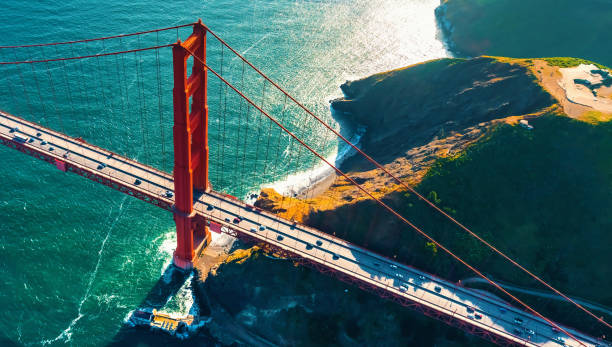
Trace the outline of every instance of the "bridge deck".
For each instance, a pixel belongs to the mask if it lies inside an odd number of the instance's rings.
[[[577,342],[561,333],[555,332],[547,322],[533,315],[513,307],[494,297],[457,285],[411,267],[406,266],[307,226],[295,225],[268,212],[255,210],[245,203],[220,193],[211,192],[200,195],[195,204],[196,213],[223,226],[223,231],[236,236],[265,243],[287,254],[297,257],[324,272],[331,272],[342,278],[407,306],[412,306],[429,315],[469,330],[498,343],[534,346],[581,346]],[[173,191],[173,180],[171,175],[22,119],[0,111],[0,142],[11,147],[52,163],[66,169],[169,210],[174,200],[163,195],[167,191]],[[607,343],[568,328],[567,330],[579,339],[584,346],[610,346]],[[235,217],[239,217],[242,221],[233,223]],[[516,318],[523,320],[517,325]]]

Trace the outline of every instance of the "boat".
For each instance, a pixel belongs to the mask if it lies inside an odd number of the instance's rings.
[[[148,327],[152,330],[160,330],[170,335],[183,339],[189,337],[190,334],[194,333],[207,322],[200,322],[199,319],[192,315],[187,315],[182,317],[178,317],[165,313],[159,311],[155,309],[144,308],[135,310],[131,315],[128,321],[130,325],[135,326]]]

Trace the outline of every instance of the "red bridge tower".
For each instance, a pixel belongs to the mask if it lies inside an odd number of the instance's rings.
[[[174,216],[177,232],[177,247],[174,253],[173,260],[175,265],[183,269],[191,269],[193,265],[193,260],[210,241],[211,236],[206,220],[196,219],[193,207],[194,193],[203,192],[210,190],[210,184],[208,180],[208,159],[209,155],[208,140],[207,72],[203,63],[206,59],[206,28],[200,20],[193,26],[193,32],[184,42],[178,41],[173,48],[174,87],[173,92],[174,120],[173,132],[174,150],[174,174],[175,197]],[[199,59],[194,59],[191,74],[187,77],[187,62],[192,54]]]

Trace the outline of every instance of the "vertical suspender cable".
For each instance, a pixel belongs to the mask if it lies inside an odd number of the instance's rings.
[[[30,64],[32,72],[33,78],[34,79],[38,95],[39,101],[41,105],[42,110],[44,119],[47,119],[46,124],[47,122],[47,127],[49,124],[48,116],[47,114],[45,104],[42,99],[39,82],[38,83],[38,79],[36,76],[37,72],[34,68],[34,64]]]
[[[239,98],[239,106],[238,115],[239,119],[238,130],[236,136],[235,159],[234,167],[233,172],[234,174],[238,172],[238,164],[240,148],[241,137],[242,123],[242,106],[245,101],[241,98]],[[244,79],[245,65],[242,61],[241,84],[241,88],[244,88]],[[244,181],[244,176],[241,175],[239,179]],[[244,193],[241,191],[239,191],[238,196],[240,196]]]
[[[66,62],[62,60],[62,66],[60,69],[63,71],[64,79],[68,93],[68,97],[72,113],[73,124],[75,133],[78,137],[78,123],[75,110],[73,103],[72,91],[71,90],[70,85],[68,81],[67,68]],[[57,45],[56,47],[56,54],[57,52]]]
[[[66,133],[64,127],[62,116],[62,111],[58,111],[57,106],[58,102],[52,77],[49,67],[49,62],[45,63],[45,64],[49,80],[53,98],[53,103],[55,107],[55,112],[57,113],[60,125],[60,130],[61,128],[62,133]]]
[[[136,83],[137,85],[138,101],[140,120],[141,135],[142,141],[143,155],[147,164],[149,164],[147,152],[147,148],[145,130],[144,112],[142,90],[141,92],[142,87],[141,83],[140,66],[140,57],[138,53],[139,52],[135,52],[134,57],[136,64],[136,71],[137,79]]]
[[[259,112],[258,122],[257,129],[257,142],[255,154],[256,154],[254,164],[254,168],[252,172],[253,177],[256,177],[256,172],[258,171],[259,167],[259,155],[261,136],[261,131],[263,118]],[[264,183],[260,177],[258,184],[260,185]],[[265,91],[265,83],[264,81],[263,87],[263,91]],[[263,104],[263,96],[262,98],[262,106]]]
[[[224,89],[224,102],[222,114],[223,122],[222,138],[221,149],[221,161],[220,165],[221,171],[221,176],[222,178],[226,177],[224,169],[225,151],[226,143],[226,124],[227,102],[227,86],[224,86],[223,91]],[[222,188],[223,186],[220,181],[219,184]]]
[[[251,107],[251,105],[247,103],[247,106],[245,116],[245,133],[244,138],[242,166],[241,173],[241,191],[243,191],[244,177],[252,177],[252,175],[245,175],[245,166],[247,154],[247,144],[249,129],[249,115]],[[247,188],[248,190],[248,185]]]
[[[115,66],[116,72],[115,74],[117,82],[117,86],[119,90],[119,96],[120,100],[121,112],[120,120],[122,120],[122,126],[119,126],[117,130],[119,131],[122,127],[125,127],[127,133],[127,125],[125,121],[125,103],[123,89],[123,85],[121,81],[121,75],[119,67],[119,59],[117,55],[114,56],[115,62]],[[118,136],[118,141],[117,150],[127,156],[126,153],[121,150],[121,146],[125,146],[127,141],[123,136]],[[126,150],[127,152],[127,147]]]
[[[159,49],[156,49],[155,51],[157,67],[156,71],[157,73],[158,100],[159,120],[161,140],[162,158],[162,171],[165,171],[166,167],[165,139],[163,121],[163,111],[162,88],[161,75],[160,68],[160,64]],[[156,45],[160,46],[159,45],[159,33],[157,33],[156,41]]]
[[[146,142],[144,131],[144,123],[142,111],[142,107],[141,103],[142,103],[140,91],[140,75],[138,67],[136,69],[137,80],[136,85],[137,86],[138,102],[139,112],[140,128],[142,144],[143,156],[146,157],[146,149],[145,140]],[[137,62],[137,66],[139,65],[137,61],[138,58],[136,53],[135,52],[134,57],[135,61]]]
[[[221,147],[220,149],[221,141],[221,126],[220,122],[221,122],[219,117],[217,117],[217,151],[216,155],[217,159],[216,172],[217,184],[220,184],[220,177],[221,171],[220,172]],[[220,74],[223,75],[223,65],[224,51],[224,47],[225,46],[221,45],[220,66]],[[219,98],[218,107],[220,111],[222,102],[222,90],[224,87],[223,83],[219,83]]]
[[[102,76],[103,76],[101,67],[99,62],[99,58],[97,55],[95,59],[96,59],[97,70],[95,73],[98,77],[98,86],[101,92],[102,100],[102,108],[99,110],[106,113],[107,109],[111,115],[111,117],[114,116],[114,110],[112,104],[111,98],[109,96],[108,101],[111,107],[107,107],[106,101],[107,99],[104,91],[105,85],[104,85]],[[112,120],[111,120],[109,129],[107,135],[112,151],[118,150],[114,144],[112,131],[114,127],[112,127]],[[102,47],[103,47],[102,51],[105,52],[105,48],[104,41],[102,41]],[[103,119],[104,121],[104,116],[100,123],[104,126]],[[96,99],[100,99],[99,97]]]
[[[283,136],[282,131],[280,128],[278,133],[277,136],[276,155],[274,161],[274,168],[278,169],[279,165],[279,161],[281,144]],[[284,98],[282,111],[281,112],[281,122],[284,123],[285,121],[286,112],[287,104],[287,97],[285,96]],[[277,177],[280,177],[280,172],[277,172]]]
[[[24,95],[26,98],[26,100],[30,114],[33,118],[34,114],[33,109],[31,104],[30,101],[29,95],[28,95],[25,83],[21,69],[18,65],[16,68],[19,74],[22,85],[24,91]],[[16,61],[17,59],[18,61],[17,56],[15,51],[13,51],[14,56]]]
[[[80,82],[79,87],[79,91],[83,90],[81,91],[81,97],[85,99],[87,106],[87,111],[91,110],[91,106],[89,100],[89,95],[87,87],[85,84],[86,79],[83,67],[83,60],[79,59],[77,64],[79,65],[81,72],[79,77],[75,78]],[[73,46],[71,45],[70,44],[71,51],[73,55],[75,55]],[[89,122],[85,122],[85,127],[90,128],[90,124]],[[83,129],[83,132],[82,136],[85,136],[85,132]],[[78,114],[80,115],[83,113],[79,112]]]
[[[9,81],[8,85],[8,89],[11,97],[12,106],[15,107],[17,106],[15,93],[13,90],[13,86],[14,84]],[[11,66],[7,66],[6,68],[7,70],[11,69]],[[4,75],[9,76],[11,75],[7,73]],[[244,61],[243,64],[244,66]],[[1,49],[0,51],[1,53]]]
[[[269,165],[269,159],[270,141],[272,129],[272,122],[267,122],[269,123],[268,130],[267,141],[265,159],[264,163],[263,172],[264,182],[268,181],[269,183],[269,179],[266,178],[267,170],[267,169]]]
[[[143,71],[141,70],[142,66],[141,61],[141,52],[137,50],[137,68],[139,88],[139,96],[140,104],[142,109],[141,116],[142,114],[143,130],[143,134],[145,153],[145,158],[148,165],[151,165],[149,149],[147,139],[148,141],[148,134],[147,127],[148,129],[146,100]],[[140,35],[137,36],[138,42],[138,47],[141,48],[140,39]]]
[[[123,116],[126,132],[126,154],[132,148],[131,145],[133,141],[131,138],[132,133],[128,124],[132,124],[127,121],[126,117],[131,111],[128,82],[126,78],[127,74],[124,56],[125,56],[123,53],[121,56],[121,61],[124,79],[125,89],[125,95],[126,111]],[[123,48],[124,47],[122,39],[120,37],[120,46]],[[135,155],[133,152],[131,155]]]

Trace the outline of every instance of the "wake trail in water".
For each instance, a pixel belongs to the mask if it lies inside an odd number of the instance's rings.
[[[240,53],[242,54],[240,55],[245,56],[245,54],[253,48],[255,47],[270,35],[270,33],[268,33],[266,34],[258,40],[245,50]],[[240,58],[237,56],[235,56],[231,59],[234,60]]]
[[[78,306],[77,315],[71,322],[68,327],[61,332],[58,336],[53,339],[45,340],[41,341],[44,346],[60,340],[65,339],[65,342],[70,342],[73,328],[76,324],[84,315],[82,312],[82,308],[85,302],[90,296],[90,292],[100,266],[103,252],[104,252],[105,246],[113,230],[123,213],[123,206],[129,196],[124,196],[119,206],[119,212],[108,230],[106,235],[101,244],[98,254],[98,258],[95,267],[91,274],[85,293]],[[110,219],[113,211],[111,207],[109,214]],[[131,200],[129,200],[128,205],[130,204]]]

